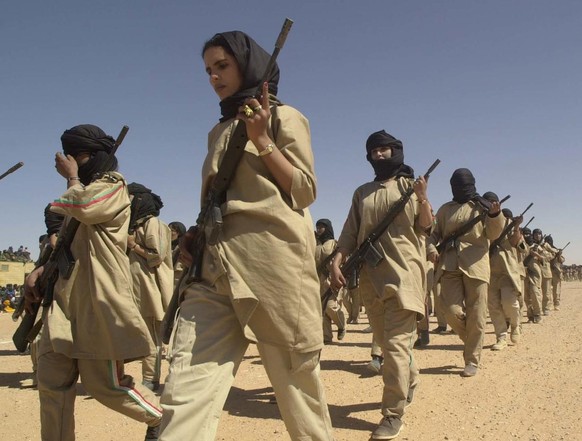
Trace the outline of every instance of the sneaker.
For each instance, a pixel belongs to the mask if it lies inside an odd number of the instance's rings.
[[[20,387],[23,388],[36,388],[37,386],[37,382],[36,375],[34,375],[34,377],[20,381]]]
[[[377,356],[372,356],[372,360],[366,366],[368,370],[376,375],[380,374],[381,372],[383,359],[381,357]]]
[[[415,390],[417,386],[418,383],[409,387],[405,405],[405,408],[411,405],[413,401]]]
[[[446,333],[447,329],[447,327],[445,326],[439,326],[433,330],[433,333],[440,334],[442,334]]]
[[[382,420],[379,425],[376,429],[372,434],[371,439],[378,440],[388,440],[396,438],[399,434],[401,430],[402,426],[402,422],[400,418],[395,416],[385,416]]]
[[[559,305],[555,305],[554,307],[554,311],[559,311],[560,309]]]
[[[549,316],[550,312],[550,310],[548,309],[544,309],[543,311],[543,315],[545,316]]]
[[[465,367],[462,373],[461,374],[462,377],[472,377],[476,375],[478,371],[478,367],[475,365],[471,363],[470,363],[465,366]]]
[[[339,340],[343,340],[346,334],[346,330],[344,329],[338,329],[337,334],[337,339]]]
[[[372,333],[372,328],[373,327],[369,326],[361,331],[364,333]]]
[[[521,326],[519,325],[517,326],[511,330],[510,338],[512,343],[517,344],[518,344],[521,337]]]
[[[426,347],[429,343],[430,341],[429,332],[428,330],[424,330],[419,332],[419,334],[418,338],[414,344],[414,348],[421,348]]]
[[[535,315],[532,320],[534,324],[537,324],[541,322],[542,321],[542,317],[538,315]]]
[[[148,426],[146,433],[146,435],[144,441],[157,441],[159,437],[160,425],[152,427],[153,426]]]
[[[508,345],[505,337],[498,337],[496,343],[492,345],[491,350],[496,351],[500,351],[506,348]]]
[[[158,390],[160,385],[159,381],[142,380],[142,385],[152,391],[156,391]]]

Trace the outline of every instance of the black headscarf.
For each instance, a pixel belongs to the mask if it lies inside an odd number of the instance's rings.
[[[549,243],[550,246],[554,247],[553,239],[551,235],[549,234],[548,234],[545,239],[545,242]]]
[[[403,143],[383,130],[372,133],[366,141],[366,158],[371,164],[375,172],[375,181],[384,181],[393,177],[405,177],[414,178],[414,172],[412,168],[404,164]],[[371,156],[371,151],[379,147],[391,147],[392,153],[389,159],[373,160]]]
[[[453,201],[463,204],[471,200],[478,203],[485,208],[489,209],[491,205],[490,201],[479,195],[476,190],[475,183],[475,179],[471,171],[466,168],[459,168],[453,172],[453,175],[451,176],[450,183],[453,195]],[[494,192],[487,192],[492,196],[497,197]]]
[[[512,220],[513,219],[513,215],[511,210],[508,208],[503,208],[502,211],[503,215],[508,219]]]
[[[93,180],[97,174],[109,171],[117,170],[118,163],[116,157],[110,154],[115,145],[115,140],[101,129],[97,126],[89,124],[82,124],[65,131],[61,137],[61,141],[64,153],[68,155],[76,156],[80,153],[91,153],[91,157],[88,162],[79,167],[79,178],[84,185],[88,185]]]
[[[129,229],[130,232],[134,231],[141,222],[147,218],[154,216],[159,216],[160,210],[163,206],[163,203],[160,197],[141,184],[133,182],[127,186],[129,194],[134,196],[131,203],[131,213]]]
[[[331,221],[328,219],[319,219],[316,223],[316,227],[321,224],[325,227],[325,231],[319,236],[317,238],[318,242],[322,244],[329,240],[333,240],[334,238],[334,233]]]
[[[241,31],[232,31],[216,34],[206,43],[205,47],[219,46],[220,37],[222,37],[232,52],[237,62],[243,78],[241,89],[234,94],[224,99],[220,103],[222,117],[221,122],[229,119],[235,117],[238,112],[238,108],[243,104],[246,99],[254,95],[264,74],[270,58],[270,54],[268,53],[249,36]],[[275,102],[277,102],[276,98],[280,73],[278,65],[275,63],[267,79],[269,86],[269,92],[273,97]],[[216,40],[217,44],[212,43]]]
[[[178,236],[176,240],[172,241],[172,246],[173,250],[177,246],[178,246],[181,235],[182,237],[186,232],[186,228],[183,223],[176,221],[172,221],[168,226],[172,229],[176,231]]]

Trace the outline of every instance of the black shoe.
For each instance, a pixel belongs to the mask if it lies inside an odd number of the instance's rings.
[[[344,329],[338,329],[337,335],[337,339],[339,340],[343,340],[346,334],[346,330]]]
[[[445,326],[439,326],[432,331],[437,334],[441,334],[446,333],[447,329],[447,327]]]
[[[372,434],[371,438],[374,440],[388,440],[396,438],[401,431],[402,423],[400,418],[395,416],[385,416],[377,428]]]
[[[429,332],[428,330],[424,330],[419,332],[419,334],[418,338],[414,344],[415,349],[416,348],[420,348],[425,347],[429,344],[430,341]]]
[[[538,315],[537,315],[533,317],[533,323],[536,324],[540,323],[542,321],[542,317]]]
[[[152,426],[148,426],[146,433],[146,435],[144,441],[157,441],[159,437],[160,425],[153,427]]]
[[[159,381],[142,380],[142,385],[152,391],[156,391],[158,390],[160,385]]]

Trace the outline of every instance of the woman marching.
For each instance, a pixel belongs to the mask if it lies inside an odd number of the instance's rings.
[[[252,96],[259,84],[270,57],[251,37],[239,31],[219,33],[204,44],[202,53],[211,86],[219,97],[222,117],[209,134],[208,152],[203,167],[202,200],[204,200],[220,165],[230,138],[237,124],[245,124],[248,140],[220,208],[223,222],[221,233],[215,245],[205,245],[200,280],[183,286],[182,299],[170,357],[171,365],[162,398],[164,413],[160,440],[214,440],[222,410],[238,367],[250,342],[256,343],[264,366],[276,394],[277,402],[290,437],[294,440],[333,440],[330,418],[322,384],[319,377],[319,353],[323,345],[318,277],[314,258],[315,246],[311,217],[307,207],[315,200],[316,186],[308,120],[294,108],[280,103],[276,97],[279,72],[277,65],[272,69],[259,99]],[[191,264],[191,255],[184,251],[183,258],[186,264]]]

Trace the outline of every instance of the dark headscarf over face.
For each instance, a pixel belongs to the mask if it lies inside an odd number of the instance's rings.
[[[487,191],[489,192],[485,192],[482,197],[490,202],[499,202],[499,198],[497,194],[491,191]]]
[[[508,219],[512,220],[513,219],[513,215],[511,210],[508,208],[503,208],[502,211],[503,215]]]
[[[75,156],[81,153],[90,153],[91,157],[88,162],[79,167],[79,178],[84,185],[88,185],[94,178],[96,174],[116,170],[118,165],[115,156],[110,155],[115,145],[115,140],[98,127],[90,124],[82,124],[65,131],[61,137],[62,148],[65,154]]]
[[[177,236],[178,236],[176,240],[172,241],[172,248],[175,248],[179,243],[180,238],[186,233],[186,228],[183,223],[176,221],[169,223],[169,227],[177,232]]]
[[[44,212],[45,224],[47,233],[50,237],[50,235],[58,233],[61,227],[64,220],[64,216],[53,212],[50,209],[52,204],[48,204],[45,208]]]
[[[547,235],[545,239],[545,242],[549,243],[550,246],[554,247],[553,239],[551,235]]]
[[[238,108],[244,103],[245,99],[253,96],[258,88],[267,67],[270,55],[249,36],[241,31],[232,31],[217,34],[209,40],[205,47],[210,47],[219,45],[220,37],[224,39],[232,52],[238,64],[242,77],[242,85],[239,91],[221,101],[220,104],[222,117],[221,122],[229,119],[235,117],[238,112]],[[275,63],[267,79],[269,86],[269,93],[276,96],[278,89],[278,85],[280,73],[278,66]],[[212,44],[213,40],[217,40],[217,45]]]
[[[132,183],[128,185],[128,190],[129,194],[134,196],[131,203],[131,213],[129,230],[134,231],[141,221],[149,217],[155,216],[159,216],[160,210],[163,206],[163,203],[160,197],[141,184],[137,183]]]
[[[492,192],[487,192],[491,199],[489,200],[479,195],[476,190],[475,183],[475,179],[471,171],[466,168],[460,168],[455,170],[450,180],[451,187],[453,195],[453,201],[462,204],[472,200],[488,210],[491,206],[491,202],[495,198],[499,200],[496,194]]]
[[[322,244],[329,240],[333,240],[334,238],[334,233],[331,221],[328,219],[319,219],[316,223],[316,227],[319,225],[325,226],[325,230],[321,235],[317,237],[318,242]]]
[[[375,172],[375,181],[384,181],[393,177],[414,177],[414,172],[412,168],[404,164],[403,143],[383,130],[372,133],[366,141],[366,158],[371,164]],[[387,159],[373,160],[371,156],[371,151],[379,147],[390,147],[392,152],[391,157]]]

